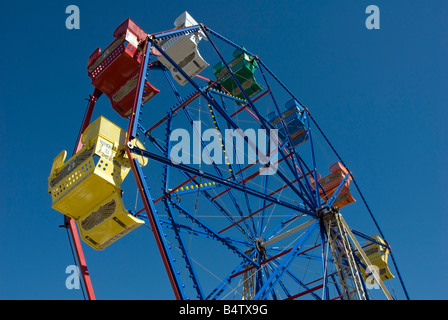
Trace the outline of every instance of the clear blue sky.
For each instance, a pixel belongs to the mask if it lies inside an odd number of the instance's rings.
[[[47,192],[47,180],[53,159],[64,148],[71,154],[92,86],[86,72],[87,58],[96,47],[105,47],[112,39],[112,33],[121,22],[130,17],[149,33],[171,29],[173,20],[186,9],[198,21],[258,54],[262,59],[308,107],[355,175],[393,249],[411,299],[446,299],[448,257],[446,247],[448,221],[445,202],[447,195],[447,104],[448,4],[444,1],[351,0],[325,1],[144,1],[74,1],[14,1],[3,4],[0,13],[3,43],[1,52],[0,121],[2,182],[0,188],[0,299],[82,299],[81,291],[65,289],[65,267],[73,263],[66,232],[58,227],[62,223],[62,215],[51,209],[51,199]],[[151,234],[140,229],[138,248],[126,247],[127,242],[100,253],[86,249],[86,256],[96,294],[99,299],[169,299],[173,297]],[[65,8],[71,4],[79,5],[82,23],[79,30],[67,30]],[[376,4],[381,10],[380,30],[367,30],[365,8],[370,4]],[[97,113],[112,113],[104,102]]]

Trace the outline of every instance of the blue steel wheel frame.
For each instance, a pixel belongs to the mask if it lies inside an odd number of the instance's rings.
[[[133,169],[145,207],[134,214],[140,218],[146,219],[155,236],[177,299],[242,299],[246,300],[283,299],[345,299],[336,259],[329,247],[328,235],[322,215],[322,211],[342,213],[332,207],[335,197],[346,181],[342,182],[334,196],[327,198],[318,180],[318,164],[321,176],[327,175],[329,165],[338,161],[344,163],[309,111],[296,97],[257,56],[203,25],[199,25],[150,35],[145,44],[146,55],[138,85],[139,89],[128,130],[128,139],[137,138],[145,144],[145,150],[129,146],[128,153],[143,155],[149,159],[148,166],[140,168],[137,161],[133,161]],[[302,121],[306,138],[297,146],[293,143],[286,120],[281,120],[278,127],[284,134],[278,136],[278,146],[274,151],[268,138],[264,150],[267,155],[277,154],[275,174],[262,174],[268,167],[258,158],[255,164],[237,158],[249,158],[251,152],[261,154],[259,143],[253,143],[259,136],[248,137],[253,130],[264,129],[268,132],[274,128],[268,115],[280,116],[286,110],[284,105],[292,100],[297,107],[297,114]],[[162,48],[161,41],[189,35],[202,36],[202,40],[198,45],[201,55],[211,64],[200,75],[190,78]],[[229,65],[234,50],[240,50],[258,65],[255,76],[263,90],[250,98]],[[358,211],[363,205],[371,219],[363,218],[367,231],[349,230],[360,240],[376,241],[366,234],[376,233],[385,238],[354,178],[350,175],[360,199],[346,210],[351,213]],[[173,131],[183,129],[191,135],[189,163],[175,163],[170,158],[170,152],[179,141],[171,139]],[[219,84],[211,69],[218,62],[222,63],[244,97],[232,95]],[[141,103],[145,79],[152,81],[157,78],[164,81],[164,90],[144,107]],[[244,152],[234,144],[230,150],[225,148],[225,130],[240,130],[247,133],[243,145]],[[169,70],[154,56],[154,51],[166,59],[188,82],[181,87],[172,77]],[[201,135],[208,129],[221,133],[221,155],[210,146],[213,141]],[[384,299],[383,290],[369,289],[364,281],[358,289],[365,292],[364,299]],[[356,261],[356,272],[361,271],[362,263],[356,256],[356,245],[351,237],[348,248]],[[393,255],[391,255],[396,277],[407,299],[409,298]],[[167,111],[160,121],[156,121],[150,109],[155,107]],[[332,156],[325,159],[316,151],[318,146],[331,152]],[[204,160],[221,157],[221,163]],[[234,161],[227,161],[226,155],[232,156]],[[156,86],[162,89],[162,83],[157,81]]]

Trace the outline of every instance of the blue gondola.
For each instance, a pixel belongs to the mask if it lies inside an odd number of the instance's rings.
[[[281,115],[286,125],[289,136],[292,142],[294,148],[302,144],[308,140],[308,131],[305,125],[305,112],[300,110],[298,103],[294,98],[285,103],[286,110]],[[271,112],[268,116],[269,121],[273,125],[274,129],[278,129],[278,135],[281,140],[286,141],[286,133],[281,121],[280,117],[278,117],[276,112]]]

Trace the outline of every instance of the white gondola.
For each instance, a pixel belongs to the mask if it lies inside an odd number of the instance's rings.
[[[170,57],[190,78],[194,77],[207,67],[210,65],[201,57],[198,48],[198,44],[204,35],[200,31],[189,34],[170,38],[161,43],[161,47],[165,53],[167,53]],[[174,66],[164,57],[162,56],[158,57],[158,59],[163,65],[169,69],[174,79],[182,86],[188,82]],[[175,20],[174,24],[176,28],[181,28],[193,26],[198,24],[191,16],[188,12],[184,12]]]

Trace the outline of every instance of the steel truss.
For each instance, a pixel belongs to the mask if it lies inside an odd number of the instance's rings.
[[[296,299],[300,298],[323,299],[370,299],[371,295],[362,276],[361,268],[371,264],[354,235],[380,245],[384,245],[358,231],[350,229],[340,213],[332,205],[351,174],[346,176],[332,196],[328,198],[319,182],[311,123],[321,132],[310,112],[258,57],[202,24],[149,35],[144,44],[145,55],[138,82],[138,89],[128,127],[127,153],[130,160],[136,155],[147,157],[151,163],[161,165],[161,193],[150,189],[150,185],[156,179],[155,174],[146,175],[136,159],[130,162],[143,206],[135,215],[147,220],[155,238],[176,299]],[[308,141],[298,148],[293,148],[291,137],[287,134],[275,150],[263,154],[257,146],[253,146],[256,153],[268,158],[270,153],[278,152],[278,169],[274,176],[261,174],[267,167],[263,163],[197,165],[174,163],[170,160],[171,138],[175,117],[183,113],[185,121],[194,129],[193,102],[210,113],[217,129],[247,129],[240,126],[245,120],[237,120],[243,115],[268,132],[273,128],[262,109],[256,106],[262,100],[269,99],[273,111],[280,117],[281,99],[276,90],[297,102],[304,117]],[[211,52],[221,61],[243,95],[244,100],[219,89],[219,79],[212,80],[199,76],[193,79],[161,48],[160,41],[199,32],[204,35]],[[146,80],[155,72],[163,72],[176,102],[167,109],[166,116],[149,126],[143,124],[143,97]],[[265,91],[253,97],[249,97],[229,65],[225,56],[217,46],[219,42],[250,55],[258,65]],[[190,94],[182,95],[165,67],[158,63],[150,48],[157,50],[188,82]],[[81,263],[83,280],[91,299],[95,298],[79,240],[74,238],[78,258]],[[94,105],[101,92],[95,91],[89,104],[80,134],[89,122]],[[145,150],[129,143],[134,139],[143,137],[153,146]],[[372,274],[387,299],[392,297],[380,278]],[[307,273],[306,265],[319,265],[320,276]],[[220,252],[220,261],[213,262],[213,247],[228,249]],[[210,254],[208,268],[197,256]],[[394,259],[392,260],[407,298],[407,293]],[[207,215],[197,213],[206,202]],[[206,141],[200,140],[201,146],[209,156]],[[76,235],[76,226],[69,223],[72,234]],[[183,188],[191,184],[197,187],[192,190]],[[204,247],[196,247],[200,240],[205,242]],[[286,122],[282,119],[282,126],[288,132]],[[193,199],[184,204],[184,196]],[[245,136],[245,142],[250,144],[250,140]],[[236,149],[224,151],[235,153]]]

